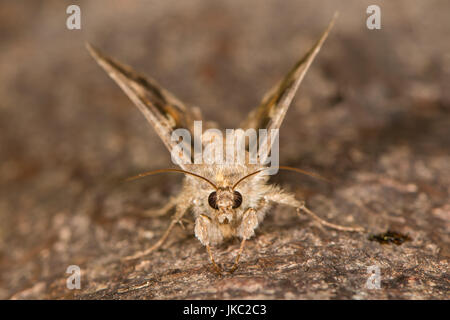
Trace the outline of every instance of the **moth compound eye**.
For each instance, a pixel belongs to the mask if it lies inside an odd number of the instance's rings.
[[[232,208],[234,209],[240,207],[240,206],[242,203],[242,196],[238,191],[234,191],[234,195],[233,204]]]
[[[211,193],[208,198],[208,202],[211,207],[217,210],[218,209],[217,200],[217,195],[215,191]]]

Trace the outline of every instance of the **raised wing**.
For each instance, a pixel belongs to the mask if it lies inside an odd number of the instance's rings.
[[[258,129],[268,129],[268,133],[272,129],[279,129],[289,107],[299,86],[303,79],[312,62],[318,53],[334,24],[337,15],[336,13],[328,26],[314,46],[300,59],[283,79],[277,85],[267,92],[259,106],[248,114],[247,119],[242,122],[241,126],[244,130],[249,128]],[[265,159],[265,155],[259,155],[263,158],[261,160]]]
[[[180,128],[184,128],[190,131],[192,136],[194,120],[200,120],[201,116],[200,111],[196,108],[189,108],[172,94],[163,88],[154,80],[137,73],[131,68],[120,63],[106,56],[89,44],[86,44],[87,49],[95,60],[122,89],[143,114],[147,120],[153,127],[168,149],[172,151],[175,146],[180,143],[177,141],[172,141],[171,137],[173,130]],[[182,159],[188,162],[191,159]]]

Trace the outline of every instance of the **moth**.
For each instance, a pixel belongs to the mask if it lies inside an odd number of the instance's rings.
[[[297,199],[293,194],[284,191],[278,186],[269,183],[269,176],[262,174],[266,167],[262,164],[251,164],[247,162],[234,164],[213,163],[209,164],[179,164],[179,168],[161,169],[140,174],[132,179],[163,172],[178,172],[184,174],[184,178],[181,192],[175,197],[171,198],[162,208],[155,210],[155,214],[162,215],[175,208],[170,224],[159,240],[149,248],[124,259],[128,260],[140,258],[160,248],[169,236],[173,228],[180,223],[187,212],[192,212],[195,222],[195,237],[205,246],[214,269],[220,274],[225,271],[215,262],[211,248],[231,238],[241,238],[241,243],[233,265],[227,272],[233,273],[237,268],[246,241],[255,235],[255,230],[261,223],[272,204],[280,204],[295,208],[299,215],[304,212],[325,226],[344,231],[363,232],[361,227],[346,227],[330,223],[320,218],[305,206],[305,202]],[[138,73],[104,54],[87,43],[87,49],[95,60],[120,87],[138,108],[153,127],[170,152],[177,143],[171,139],[172,132],[180,127],[192,131],[193,121],[202,119],[200,111],[196,108],[189,107],[167,90],[161,87],[155,80]],[[260,105],[253,110],[241,124],[240,128],[255,128],[278,129],[282,122],[298,88],[311,64],[321,48],[334,23],[334,18],[309,51],[300,59],[281,81],[264,96]],[[279,168],[304,173],[308,172],[294,168],[280,166]],[[267,157],[270,147],[262,154],[258,155],[262,158]]]

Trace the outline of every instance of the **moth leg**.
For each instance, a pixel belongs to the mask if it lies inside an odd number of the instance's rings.
[[[324,225],[331,228],[342,231],[355,232],[361,232],[359,233],[365,232],[365,229],[361,227],[348,227],[335,224],[326,221],[319,217],[313,212],[306,207],[304,202],[303,201],[303,206],[296,208],[297,212],[300,217],[300,211],[303,211],[309,215],[314,219],[323,225]]]
[[[188,225],[193,223],[194,222],[188,219],[183,218],[181,219],[180,219],[179,223],[182,229],[185,230],[186,230],[185,223],[188,224]]]
[[[210,260],[214,268],[219,275],[222,275],[223,270],[217,265],[212,254],[212,251],[209,244],[205,246],[206,247]]]
[[[276,203],[285,205],[290,206],[296,208],[297,213],[300,217],[301,210],[307,214],[315,220],[321,224],[330,228],[342,231],[355,232],[363,232],[366,230],[361,227],[348,227],[335,224],[329,222],[321,218],[305,206],[305,202],[297,200],[292,194],[282,192],[281,190],[277,190],[265,196],[268,200]]]
[[[214,259],[210,245],[210,236],[209,232],[211,228],[211,219],[207,216],[202,214],[197,217],[195,225],[195,234],[196,236],[203,245],[205,245],[211,262],[214,268],[219,275],[221,275],[223,271],[217,264]]]
[[[177,205],[178,201],[177,202],[178,198],[174,197],[171,197],[166,204],[165,203],[162,207],[155,209],[149,209],[144,211],[145,216],[149,216],[154,217],[162,216],[168,213],[173,207]]]
[[[125,257],[124,260],[133,260],[149,254],[154,251],[160,248],[164,243],[170,234],[174,226],[179,223],[189,208],[188,201],[186,202],[181,202],[177,205],[175,213],[168,227],[162,237],[152,246],[144,251],[140,251],[135,254],[131,256]]]
[[[234,273],[234,272],[238,267],[239,262],[241,254],[242,254],[246,241],[246,240],[247,239],[243,238],[240,245],[240,248],[236,257],[235,262],[231,269],[230,268],[229,273]]]
[[[238,233],[242,238],[241,245],[240,243],[240,248],[236,257],[235,262],[229,272],[232,273],[238,268],[240,257],[244,249],[245,244],[247,239],[248,239],[254,235],[254,231],[258,224],[258,219],[256,214],[256,210],[252,208],[248,208],[244,213],[243,217]]]

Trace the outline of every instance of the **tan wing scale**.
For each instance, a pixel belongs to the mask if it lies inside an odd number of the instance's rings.
[[[332,20],[317,42],[294,66],[282,80],[277,85],[267,92],[259,106],[249,113],[248,117],[241,123],[241,127],[245,130],[250,128],[257,129],[271,129],[279,129],[298,88],[310,66],[320,50],[334,24],[337,15],[336,13]]]
[[[178,142],[170,140],[173,130],[180,128],[188,129],[192,133],[194,120],[200,120],[201,116],[200,111],[196,108],[189,108],[171,93],[163,88],[154,80],[144,76],[136,72],[130,67],[122,64],[109,57],[106,56],[89,44],[86,44],[87,49],[95,60],[122,89],[143,114],[147,120],[154,128],[170,152]]]

